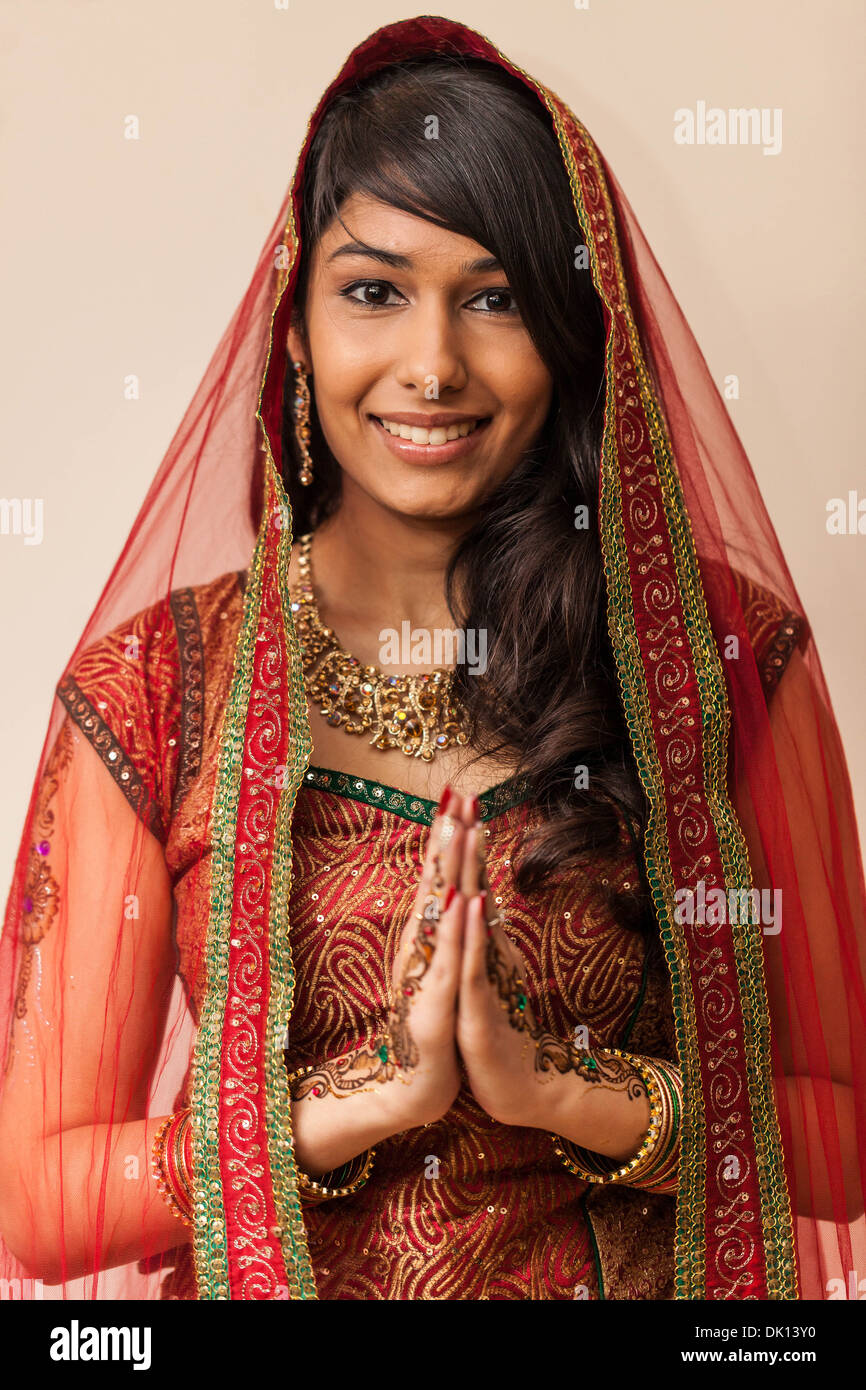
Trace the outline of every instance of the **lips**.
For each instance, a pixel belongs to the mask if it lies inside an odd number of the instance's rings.
[[[451,441],[467,437],[489,421],[483,418],[462,420],[447,424],[435,424],[428,428],[391,419],[387,417],[372,416],[374,420],[395,439],[400,439],[415,445],[439,447]]]

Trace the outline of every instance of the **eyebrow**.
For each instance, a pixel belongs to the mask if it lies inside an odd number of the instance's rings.
[[[380,248],[354,240],[337,247],[328,257],[328,264],[341,257],[359,256],[374,260],[395,269],[407,270],[412,268],[412,258]],[[465,262],[460,267],[460,273],[468,275],[503,269],[496,256],[488,256]]]

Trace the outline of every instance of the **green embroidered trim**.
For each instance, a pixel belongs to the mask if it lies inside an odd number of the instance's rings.
[[[199,1299],[229,1299],[226,1220],[220,1169],[218,1117],[222,1053],[222,1035],[227,999],[229,940],[232,912],[237,810],[244,743],[245,718],[252,680],[254,638],[260,609],[265,536],[265,525],[260,529],[244,599],[244,608],[235,653],[232,682],[218,742],[220,753],[212,810],[212,893],[206,944],[207,984],[194,1053],[191,1116],[195,1162],[196,1189],[194,1195],[195,1216],[193,1249]]]
[[[304,783],[373,806],[381,807],[397,815],[420,824],[431,825],[435,816],[437,802],[413,795],[394,787],[341,771],[310,765],[304,778]],[[528,793],[529,777],[511,777],[479,795],[482,822],[489,821],[505,811],[530,799]]]
[[[672,993],[685,1092],[677,1218],[677,1297],[703,1297],[706,1285],[705,1252],[702,1234],[705,1181],[705,1120],[697,1042],[695,1006],[681,934],[673,933],[670,911],[674,901],[664,810],[664,784],[651,732],[650,712],[628,581],[628,563],[615,444],[608,408],[604,426],[601,537],[609,597],[609,625],[626,714],[639,772],[651,805],[646,837],[646,865],[672,979]],[[751,886],[751,874],[744,837],[728,797],[725,780],[729,711],[720,660],[709,623],[691,527],[667,437],[655,400],[632,319],[618,248],[613,237],[611,249],[641,395],[647,417],[701,699],[706,793],[718,837],[727,888]],[[753,1134],[761,1170],[763,1245],[769,1297],[797,1298],[793,1227],[770,1070],[769,1021],[760,937],[736,932],[733,939],[746,1047],[751,1048],[748,1075]],[[534,83],[551,114],[570,177],[575,206],[582,228],[590,227],[571,148],[555,103]],[[586,236],[597,291],[602,295],[599,261],[594,236]],[[610,227],[616,227],[602,172],[591,152]],[[611,343],[607,351],[608,402],[614,382]]]
[[[291,612],[288,578],[293,534],[292,508],[277,469],[262,411],[273,346],[275,322],[297,253],[298,243],[291,200],[283,240],[291,252],[288,265],[280,266],[269,331],[267,357],[261,379],[256,413],[266,456],[266,484],[260,538],[265,534],[272,507],[285,522],[279,534],[277,579],[289,666],[289,702],[291,765],[279,800],[274,839],[269,928],[270,998],[265,1043],[265,1119],[278,1225],[274,1233],[281,1241],[289,1286],[286,1292],[290,1300],[317,1299],[316,1284],[302,1215],[291,1121],[291,1106],[284,1052],[294,993],[294,972],[291,952],[289,906],[292,871],[291,825],[295,802],[310,757],[312,742],[300,652]],[[303,145],[309,137],[310,120]]]
[[[288,525],[281,527],[278,548],[278,579],[282,614],[290,664],[289,689],[290,744],[292,760],[279,801],[274,844],[274,859],[270,903],[270,1003],[265,1045],[265,1114],[279,1231],[289,1281],[288,1294],[292,1300],[317,1299],[315,1280],[302,1213],[291,1120],[291,1102],[285,1060],[286,1033],[292,1010],[295,980],[290,939],[289,903],[292,878],[292,817],[296,798],[309,761],[312,743],[300,650],[291,615],[291,600],[287,583],[292,541],[292,520],[290,504],[267,442],[268,482],[266,508],[288,517]]]

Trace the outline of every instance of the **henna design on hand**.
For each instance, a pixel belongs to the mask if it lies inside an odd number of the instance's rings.
[[[399,1079],[407,1083],[419,1060],[419,1052],[408,1025],[411,1005],[432,962],[436,941],[436,929],[442,913],[442,890],[444,883],[441,867],[441,853],[437,852],[433,860],[433,879],[431,891],[416,916],[419,926],[410,948],[397,990],[397,996],[391,1006],[385,1031],[352,1053],[317,1065],[290,1078],[292,1098],[296,1100],[328,1094],[343,1097],[368,1089],[374,1084]]]
[[[369,1088],[370,1083],[391,1080],[394,1073],[394,1064],[389,1061],[387,1044],[374,1038],[371,1043],[363,1046],[351,1054],[323,1062],[296,1076],[291,1087],[292,1100],[302,1100],[309,1096],[319,1097],[329,1093],[341,1098]]]
[[[647,1097],[647,1090],[642,1078],[620,1057],[606,1055],[603,1050],[597,1055],[547,1031],[536,1021],[529,1004],[525,985],[515,965],[507,960],[491,929],[489,934],[486,955],[487,977],[496,988],[502,1008],[506,1010],[510,1027],[527,1035],[536,1045],[535,1071],[546,1075],[553,1069],[562,1075],[572,1071],[599,1088],[626,1092],[631,1100]],[[502,920],[498,915],[493,922],[498,925]]]

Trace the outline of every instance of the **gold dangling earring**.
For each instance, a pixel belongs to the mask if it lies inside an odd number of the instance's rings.
[[[303,363],[294,360],[293,365],[296,375],[296,383],[293,404],[294,426],[296,439],[302,462],[299,474],[299,480],[302,485],[308,486],[313,482],[312,459],[309,446],[310,436],[310,394],[307,375]]]

